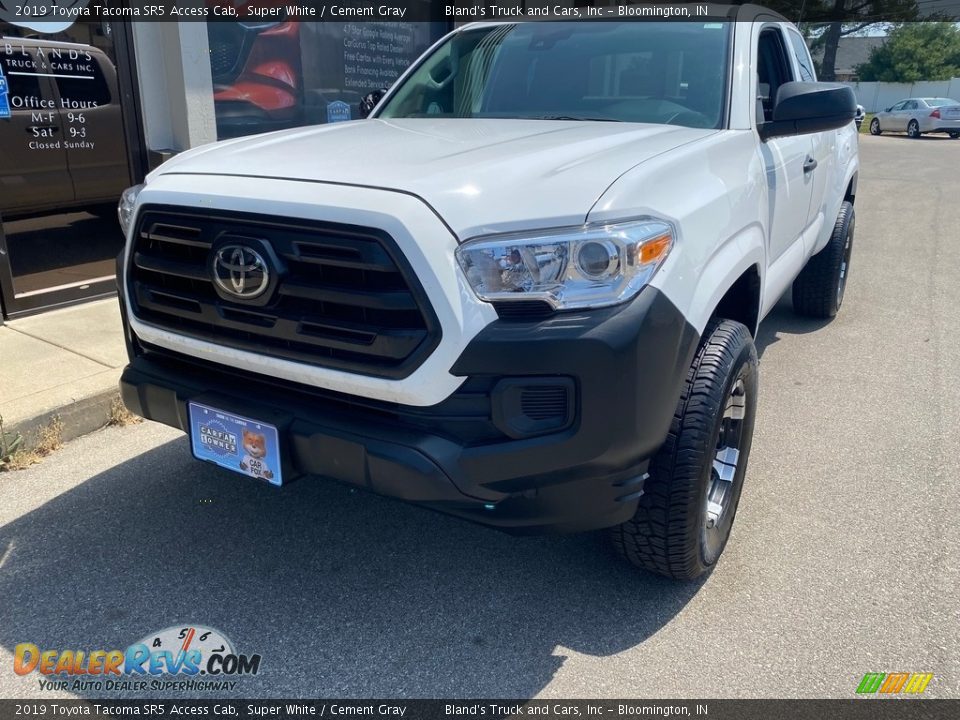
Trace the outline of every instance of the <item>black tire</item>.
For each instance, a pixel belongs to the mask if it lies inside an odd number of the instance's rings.
[[[752,440],[757,390],[757,353],[749,330],[742,324],[728,320],[714,320],[706,329],[699,348],[689,369],[681,396],[666,441],[651,462],[648,477],[634,517],[610,531],[615,551],[634,566],[679,580],[692,580],[710,570],[718,560],[728,540],[741,492]],[[725,479],[714,469],[723,442],[724,453],[736,439],[738,454],[733,463],[724,465],[729,477]],[[710,498],[722,501],[722,511],[712,525],[707,505]],[[739,420],[726,417],[730,412],[743,415]]]
[[[907,130],[907,135],[911,138],[915,139],[919,139],[921,135],[918,122],[916,120],[912,120],[908,123]]]
[[[960,138],[960,132],[950,132],[949,135],[951,139],[956,139]]]
[[[825,319],[834,317],[841,307],[849,274],[855,226],[855,213],[852,203],[845,201],[842,205],[829,241],[823,249],[809,259],[806,265],[793,283],[793,305],[796,312],[805,316]]]
[[[872,118],[870,125],[870,134],[873,135],[878,136],[882,134],[882,130],[880,126],[879,118]]]

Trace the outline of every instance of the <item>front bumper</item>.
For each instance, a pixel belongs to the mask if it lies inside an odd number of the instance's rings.
[[[277,424],[289,473],[326,477],[509,531],[545,530],[576,531],[615,525],[633,516],[649,460],[666,437],[699,335],[659,290],[648,287],[633,301],[622,306],[580,313],[562,313],[538,322],[493,321],[471,341],[449,372],[465,379],[459,390],[442,403],[425,408],[375,401],[240,371],[142,344],[128,326],[126,332],[131,360],[120,381],[125,405],[141,416],[188,431],[187,402],[193,400]],[[571,388],[569,415],[562,428],[540,434],[510,420],[516,404],[508,402],[503,388],[529,382],[558,382]]]

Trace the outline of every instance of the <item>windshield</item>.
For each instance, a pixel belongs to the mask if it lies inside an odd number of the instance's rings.
[[[378,115],[382,118],[506,118],[620,121],[679,125],[700,128],[717,128],[722,125],[727,73],[730,23],[654,22],[534,22],[483,27],[459,32],[432,53],[399,88]]]

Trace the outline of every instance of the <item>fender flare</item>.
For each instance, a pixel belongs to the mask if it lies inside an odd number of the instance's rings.
[[[764,290],[764,271],[766,267],[766,249],[763,230],[757,222],[744,228],[719,246],[704,264],[689,275],[681,270],[682,262],[672,266],[673,272],[655,279],[653,283],[682,311],[691,325],[701,336],[721,300],[743,274],[753,268],[758,272],[761,284],[760,293],[761,304]],[[683,276],[698,278],[693,285]],[[760,317],[760,306],[757,310],[758,325]],[[757,328],[751,327],[750,331],[755,335]]]

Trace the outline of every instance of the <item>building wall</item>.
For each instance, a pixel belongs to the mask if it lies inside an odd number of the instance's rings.
[[[155,152],[179,152],[217,139],[208,41],[205,23],[192,22],[133,23],[134,45],[141,96],[141,103],[145,137],[148,149]]]

